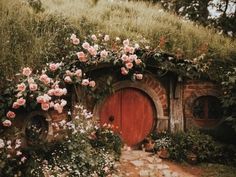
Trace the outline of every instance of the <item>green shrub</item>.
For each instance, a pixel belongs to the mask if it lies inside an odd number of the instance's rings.
[[[163,133],[159,134],[159,138],[155,141],[157,144],[156,146],[158,147],[158,142],[160,145],[160,140],[163,140],[167,139],[172,142],[168,144],[171,144],[167,148],[170,154],[170,159],[172,159],[178,161],[183,161],[187,160],[187,155],[190,153],[195,154],[197,157],[198,162],[208,162],[229,163],[235,163],[236,157],[236,151],[235,146],[232,145],[222,144],[216,141],[210,136],[202,133],[198,130],[195,129],[191,129],[186,132],[180,132],[173,134]]]

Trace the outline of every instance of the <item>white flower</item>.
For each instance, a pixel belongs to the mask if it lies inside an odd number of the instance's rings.
[[[0,139],[0,149],[4,147],[5,145],[4,141],[2,140],[4,139]]]
[[[22,155],[22,152],[21,151],[17,151],[16,154],[18,156]]]

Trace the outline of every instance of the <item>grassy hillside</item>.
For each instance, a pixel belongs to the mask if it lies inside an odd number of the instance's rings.
[[[166,43],[164,50],[167,52],[174,53],[178,50],[182,50],[186,58],[192,58],[198,55],[198,51],[201,45],[208,43],[209,47],[209,52],[214,58],[227,59],[233,59],[236,55],[236,42],[230,39],[214,33],[215,32],[182,20],[171,14],[164,12],[157,6],[140,2],[121,2],[117,0],[99,0],[96,5],[90,0],[42,0],[45,11],[37,13],[24,0],[1,0],[0,5],[0,90],[7,77],[11,78],[23,65],[32,66],[37,69],[44,63],[52,58],[56,58],[60,59],[60,52],[64,43],[63,39],[71,34],[70,33],[75,32],[81,36],[93,33],[106,33],[113,37],[128,38],[138,40],[144,40],[149,41],[149,45],[155,48],[159,45],[160,38],[164,36]]]
[[[204,44],[209,44],[209,52],[217,58],[227,59],[236,56],[236,42],[217,34],[212,30],[197,26],[192,23],[184,21],[172,14],[164,12],[158,6],[151,4],[147,4],[143,2],[128,2],[113,0],[99,0],[96,5],[91,3],[93,1],[85,0],[44,0],[42,1],[47,12],[54,14],[60,14],[69,18],[74,25],[85,21],[90,24],[94,24],[94,26],[89,28],[92,30],[96,29],[102,32],[107,33],[113,36],[118,36],[135,39],[145,37],[153,47],[157,47],[162,36],[167,40],[166,51],[173,53],[179,48],[183,51],[186,57],[191,58],[198,55],[197,50]]]

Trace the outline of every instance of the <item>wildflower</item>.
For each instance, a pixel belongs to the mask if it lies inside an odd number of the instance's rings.
[[[5,145],[4,141],[2,140],[4,139],[0,139],[0,149],[4,147]]]
[[[21,151],[17,151],[16,154],[18,156],[22,155],[22,152]]]
[[[143,76],[143,74],[134,74],[136,79],[138,80],[142,80]]]
[[[123,45],[126,46],[130,45],[129,44],[129,39],[127,39],[123,41]]]
[[[110,39],[109,35],[105,35],[104,37],[104,41],[109,41]]]

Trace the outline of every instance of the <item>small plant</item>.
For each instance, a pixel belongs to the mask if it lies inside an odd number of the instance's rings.
[[[171,146],[172,142],[171,138],[169,137],[165,137],[155,140],[155,144],[154,147],[155,151],[158,151],[162,149],[167,149]]]

